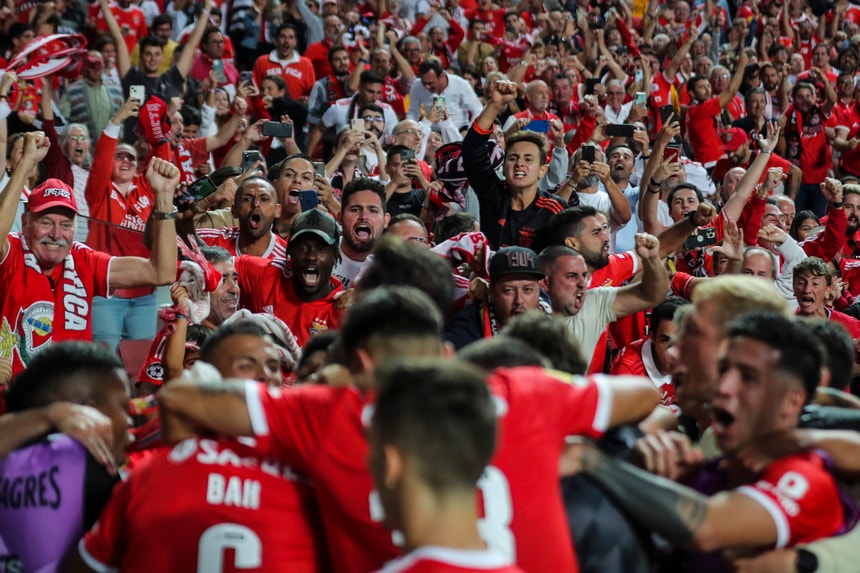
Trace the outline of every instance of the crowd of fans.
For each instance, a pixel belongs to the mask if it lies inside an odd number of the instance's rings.
[[[0,242],[0,571],[531,572],[854,572],[860,555],[860,511],[853,487],[860,471],[860,219],[860,6],[846,0],[542,0],[88,0],[9,0],[0,12]],[[83,37],[87,47],[57,73],[38,72],[53,50]]]

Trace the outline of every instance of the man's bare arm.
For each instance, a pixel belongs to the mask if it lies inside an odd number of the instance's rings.
[[[158,395],[158,401],[160,406],[164,439],[171,444],[186,438],[189,432],[195,434],[210,432],[228,437],[253,436],[253,431],[250,414],[245,400],[246,382],[237,380],[230,380],[213,382],[176,380],[164,386]]]

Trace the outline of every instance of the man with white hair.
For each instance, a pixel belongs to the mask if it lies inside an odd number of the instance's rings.
[[[561,121],[559,117],[553,113],[547,110],[549,103],[549,89],[544,81],[540,80],[533,80],[527,84],[525,89],[526,109],[523,111],[509,117],[503,127],[504,131],[509,131],[517,121],[521,129],[527,129],[528,124],[533,121],[543,121],[547,122],[547,130],[545,133],[549,134],[549,122],[555,120]],[[532,128],[533,132],[539,130]]]

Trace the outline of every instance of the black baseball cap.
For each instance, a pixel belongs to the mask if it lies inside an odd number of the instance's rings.
[[[505,275],[516,274],[534,275],[536,281],[545,275],[539,270],[537,254],[530,249],[518,246],[510,246],[504,247],[495,253],[490,262],[490,266],[489,271],[491,280],[495,280]]]
[[[330,246],[335,244],[339,238],[338,226],[334,218],[328,214],[318,209],[311,209],[300,214],[293,223],[290,234],[290,241],[298,240],[301,236],[309,233],[317,236]]]

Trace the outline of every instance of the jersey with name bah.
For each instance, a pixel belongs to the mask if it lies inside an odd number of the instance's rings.
[[[493,550],[465,550],[434,546],[425,546],[417,549],[404,556],[389,563],[376,573],[525,573],[520,568],[509,564],[503,556]]]
[[[299,481],[291,469],[275,461],[263,459],[254,448],[232,441],[194,438],[158,452],[129,475],[129,479],[118,486],[99,520],[79,544],[80,555],[96,572],[119,571],[130,573],[168,572],[263,572],[314,573],[321,570],[318,560],[321,556],[307,509],[312,500],[309,487]]]
[[[527,571],[578,571],[559,491],[558,462],[566,435],[601,436],[608,426],[612,400],[611,391],[602,376],[575,379],[534,367],[495,371],[488,382],[500,413],[499,448],[478,484],[483,510],[478,529],[487,545]],[[329,547],[338,547],[331,557],[336,573],[363,573],[377,569],[398,554],[390,535],[380,524],[384,514],[367,468],[366,423],[372,410],[373,393],[362,394],[356,389],[306,386],[284,391],[249,382],[245,394],[255,434],[268,442],[269,452],[311,478],[318,498]]]
[[[216,246],[221,247],[228,251],[232,256],[238,256],[242,255],[239,244],[240,227],[224,227],[222,228],[202,228],[196,230],[198,237],[202,240],[209,246]],[[281,237],[273,232],[270,232],[270,243],[262,257],[269,260],[279,257],[283,258],[286,257],[286,241]]]
[[[335,308],[335,296],[343,291],[340,281],[330,276],[332,291],[323,298],[313,301],[303,301],[296,295],[291,279],[286,275],[290,265],[283,257],[270,260],[245,255],[234,259],[239,278],[241,307],[246,308],[255,313],[271,313],[285,322],[295,336],[299,345],[303,346],[311,336],[327,330],[334,330],[339,328],[346,310]]]
[[[13,376],[22,371],[35,354],[52,343],[70,340],[92,341],[91,305],[93,296],[107,296],[110,255],[93,250],[81,243],[73,243],[70,254],[48,274],[42,272],[33,253],[25,250],[20,233],[8,234],[9,251],[0,263],[0,297],[2,301],[2,320],[0,324],[0,357],[11,359]]]

